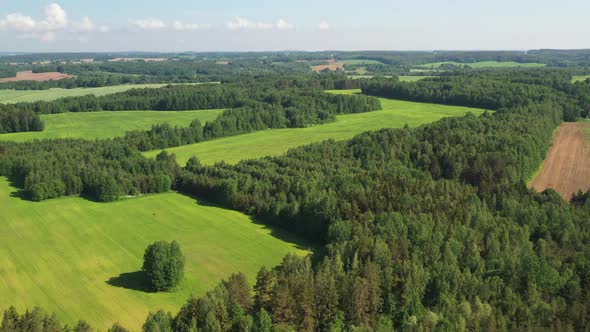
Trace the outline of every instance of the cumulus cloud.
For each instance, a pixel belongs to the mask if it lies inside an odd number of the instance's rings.
[[[45,9],[45,20],[41,22],[42,28],[49,30],[55,30],[62,29],[66,27],[68,22],[67,15],[65,11],[61,6],[55,3],[48,5]]]
[[[161,20],[152,18],[148,19],[138,20],[129,20],[129,23],[133,26],[140,29],[149,30],[156,30],[166,28],[166,24]]]
[[[325,20],[323,21],[318,25],[318,29],[324,31],[328,30],[330,29],[330,25]]]
[[[276,25],[277,29],[282,30],[289,30],[294,28],[294,25],[289,23],[283,19],[281,18],[277,20]]]
[[[0,20],[0,30],[10,30],[21,31],[25,32],[34,30],[36,28],[37,24],[32,17],[23,15],[19,13],[12,14],[8,14],[4,19]]]
[[[12,31],[20,33],[17,38],[27,38],[38,39],[42,41],[49,42],[55,40],[58,32],[68,29],[72,32],[79,32],[81,33],[95,31],[95,23],[88,17],[83,17],[80,21],[69,22],[67,13],[58,3],[53,3],[46,6],[44,11],[44,15],[42,19],[36,21],[33,17],[19,13],[7,14],[4,18],[0,18],[0,31]]]
[[[271,24],[260,22],[255,22],[250,20],[243,17],[238,16],[231,21],[227,22],[227,28],[230,30],[268,30],[273,28],[273,25]]]
[[[179,21],[174,21],[172,24],[172,28],[177,31],[194,30],[200,29],[202,27],[197,24],[191,23],[183,23]]]

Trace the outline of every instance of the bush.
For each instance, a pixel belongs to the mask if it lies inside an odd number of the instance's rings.
[[[148,282],[154,291],[168,291],[178,285],[183,278],[184,268],[184,257],[181,251],[180,245],[175,241],[169,243],[165,241],[159,241],[148,246],[144,254],[144,261],[142,269],[146,274]]]

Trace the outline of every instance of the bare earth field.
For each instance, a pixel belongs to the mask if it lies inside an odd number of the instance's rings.
[[[542,168],[536,177],[531,183],[531,187],[540,192],[548,188],[553,188],[566,200],[570,200],[573,194],[579,190],[586,191],[590,188],[590,134],[590,122],[580,122],[576,123],[565,123],[559,127],[554,137],[552,145]]]
[[[314,66],[313,65],[312,70],[316,72],[320,72],[326,69],[328,69],[332,71],[341,70],[344,68],[344,63],[340,62],[338,62],[335,60],[328,60],[326,64]]]
[[[39,81],[58,80],[70,78],[75,77],[72,75],[56,72],[38,73],[34,73],[31,71],[22,71],[17,73],[16,77],[8,78],[1,78],[0,83],[8,82],[21,81]]]

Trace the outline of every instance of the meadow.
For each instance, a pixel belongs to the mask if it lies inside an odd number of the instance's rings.
[[[439,77],[437,76],[398,76],[399,80],[402,82],[413,82],[428,78]],[[349,75],[348,77],[352,79],[358,79],[365,78],[369,79],[375,77],[374,75]],[[391,76],[383,76],[386,77],[393,77]]]
[[[339,60],[338,62],[344,63],[346,65],[376,65],[383,64],[382,62],[377,60],[361,59],[351,59],[347,60]]]
[[[573,84],[575,82],[584,81],[588,79],[590,79],[590,75],[583,75],[581,76],[573,76],[572,80]]]
[[[157,88],[168,85],[166,84],[132,84],[130,85],[121,85],[91,88],[76,88],[70,89],[56,88],[45,90],[0,90],[0,103],[32,102],[42,100],[49,101],[65,97],[72,97],[93,94],[98,96],[122,92],[135,88]]]
[[[122,136],[129,130],[145,130],[150,129],[152,125],[165,122],[174,125],[186,127],[195,119],[199,119],[203,124],[216,118],[224,110],[198,110],[196,111],[132,111],[98,112],[70,113],[40,115],[46,127],[43,132],[24,132],[5,134],[0,134],[0,140],[9,141],[30,141],[36,139],[69,138],[102,139]]]
[[[243,135],[228,137],[200,143],[167,149],[168,152],[176,154],[178,162],[182,165],[195,154],[204,164],[212,164],[222,160],[229,163],[234,163],[241,160],[283,154],[289,149],[299,146],[329,139],[344,140],[366,131],[387,128],[398,128],[407,125],[413,127],[438,120],[445,117],[461,116],[469,112],[479,115],[484,111],[483,109],[401,101],[381,98],[382,110],[372,112],[337,116],[337,120],[332,123],[304,128],[284,129],[271,129]],[[360,90],[330,91],[336,93],[348,94],[359,93]],[[161,151],[149,151],[144,154],[152,158]]]
[[[443,62],[429,63],[418,66],[418,68],[435,69],[441,66],[450,64],[460,66],[466,65],[473,68],[503,68],[518,67],[533,68],[544,67],[547,65],[540,63],[521,63],[508,61],[504,62],[492,61],[485,61],[470,63],[462,63],[449,61],[447,62]]]
[[[38,203],[20,199],[18,191],[4,178],[0,178],[0,222],[3,226],[0,239],[0,308],[4,309],[13,304],[21,311],[38,305],[71,325],[79,319],[85,319],[95,328],[104,331],[117,320],[132,331],[139,331],[148,312],[162,308],[175,313],[191,294],[200,296],[217,284],[221,279],[239,271],[244,272],[252,283],[260,267],[278,265],[286,253],[308,254],[307,246],[298,246],[288,234],[255,223],[246,215],[206,204],[175,192],[153,195],[111,203],[97,203],[76,197],[54,199]],[[143,253],[147,245],[159,240],[178,240],[186,257],[185,278],[176,292],[150,293],[144,289],[140,280]]]

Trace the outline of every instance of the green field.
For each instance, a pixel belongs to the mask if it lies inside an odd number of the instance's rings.
[[[432,78],[437,77],[439,76],[398,76],[399,80],[402,82],[414,82],[427,78]]]
[[[81,88],[67,89],[57,88],[45,90],[0,90],[0,103],[32,102],[41,100],[48,101],[58,99],[64,97],[69,97],[93,94],[98,96],[122,92],[134,88],[158,88],[169,84],[135,84],[133,85],[122,85],[92,88]]]
[[[471,63],[461,63],[449,61],[445,62],[427,63],[416,67],[420,68],[435,69],[443,65],[450,64],[461,66],[466,65],[473,68],[502,68],[519,67],[532,68],[545,67],[545,64],[537,63],[522,63],[506,61],[507,62],[490,61],[486,61]]]
[[[403,82],[413,82],[428,78],[439,77],[437,76],[398,76],[399,80]],[[374,75],[349,75],[348,77],[352,79],[356,79],[365,78],[369,79],[375,77]],[[388,78],[393,76],[383,76]]]
[[[384,110],[366,113],[343,115],[337,116],[337,121],[327,124],[305,128],[285,129],[273,129],[236,136],[223,138],[196,144],[167,149],[170,153],[175,153],[180,164],[183,165],[191,156],[196,155],[203,163],[210,164],[223,160],[229,163],[234,163],[243,159],[254,158],[272,155],[279,155],[291,148],[328,139],[342,140],[351,138],[356,135],[365,131],[374,130],[391,127],[402,127],[406,124],[413,127],[438,120],[444,117],[461,116],[469,112],[480,115],[484,110],[472,108],[410,102],[386,99],[380,99]],[[331,92],[349,94],[358,93],[359,90],[333,91]],[[160,151],[151,151],[144,154],[153,158]]]
[[[585,81],[586,79],[590,79],[590,75],[585,75],[581,76],[573,76],[572,81],[572,82]]]
[[[0,103],[32,102],[42,100],[49,101],[64,97],[82,96],[83,95],[93,94],[98,96],[121,92],[134,88],[157,88],[167,85],[165,84],[138,84],[134,85],[122,85],[92,88],[81,88],[67,89],[57,88],[45,90],[0,90]]]
[[[202,295],[224,278],[235,272],[244,272],[252,283],[260,266],[276,266],[288,252],[308,254],[307,246],[296,245],[285,233],[254,223],[244,214],[200,203],[192,198],[171,192],[111,203],[97,203],[78,198],[60,198],[37,203],[14,197],[16,189],[10,186],[5,178],[0,178],[0,221],[2,228],[0,235],[0,310],[14,304],[20,311],[39,305],[71,325],[79,319],[85,319],[95,328],[104,331],[116,320],[133,331],[139,331],[148,311],[161,308],[175,313],[191,294]],[[137,271],[141,268],[143,252],[147,245],[158,240],[177,240],[181,245],[186,259],[185,278],[178,290],[172,293],[148,293],[137,286]]]
[[[186,127],[195,119],[199,119],[203,124],[216,118],[224,110],[200,110],[196,111],[128,111],[106,112],[66,113],[59,114],[40,115],[45,124],[45,130],[41,132],[25,132],[5,134],[0,134],[0,140],[21,141],[29,141],[34,139],[69,138],[102,139],[123,136],[127,130],[149,130],[153,124],[164,123]]]
[[[351,59],[349,60],[340,60],[337,62],[343,63],[346,65],[371,65],[378,64],[376,65],[383,64],[382,62],[376,60],[360,59]]]

